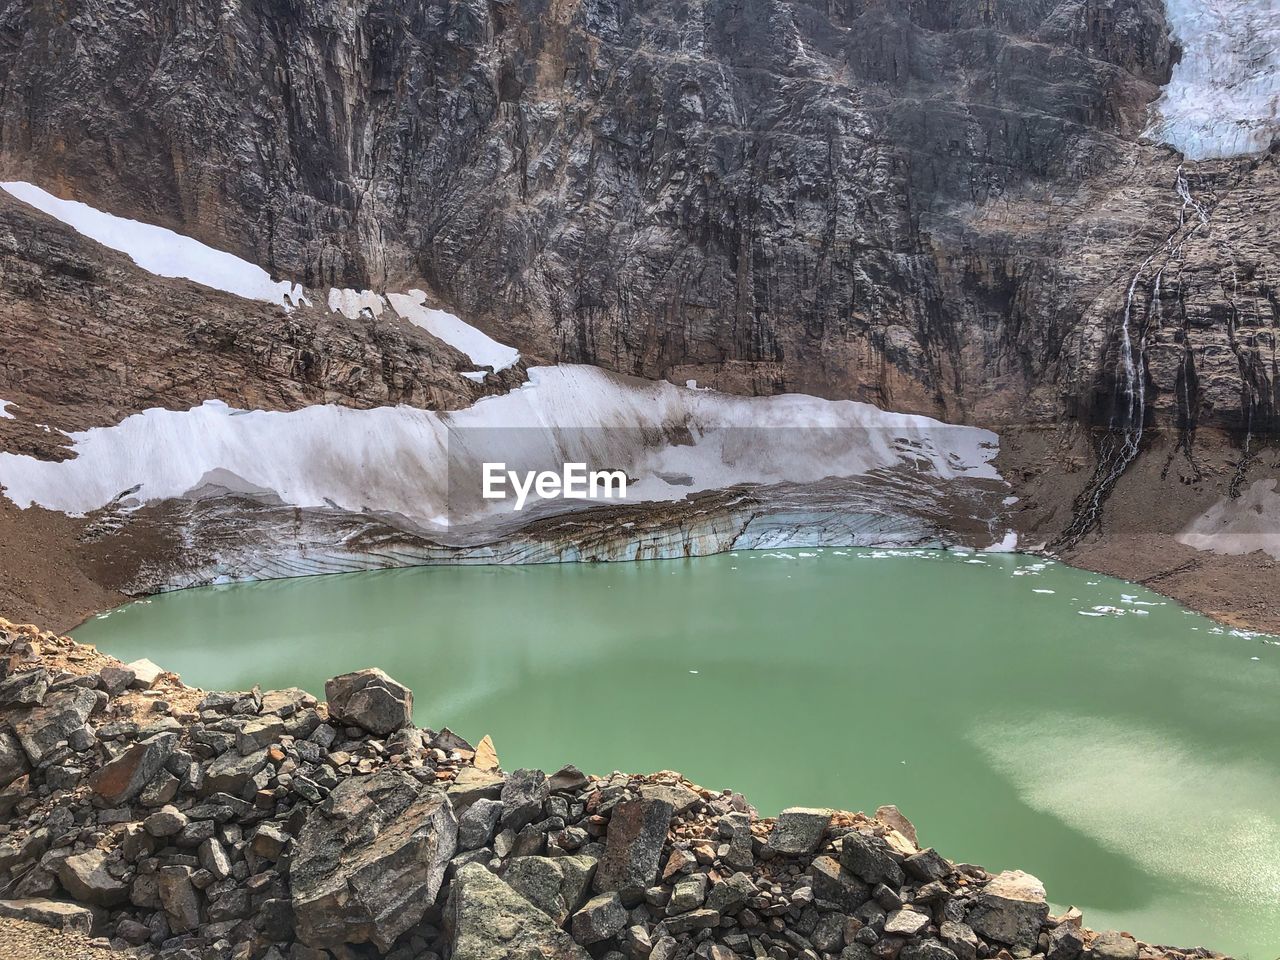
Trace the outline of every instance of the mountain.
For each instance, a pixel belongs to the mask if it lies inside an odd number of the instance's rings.
[[[867,541],[1006,543],[1005,529],[1093,568],[1122,572],[1219,614],[1274,627],[1256,582],[1280,555],[1280,533],[1256,518],[1276,488],[1278,267],[1277,29],[1266,0],[923,0],[916,2],[446,2],[47,3],[7,2],[0,23],[0,174],[119,217],[167,228],[307,292],[272,304],[167,276],[8,195],[0,195],[0,397],[13,405],[0,423],[0,484],[40,472],[49,510],[5,505],[0,524],[10,535],[74,541],[86,589],[151,589],[212,579],[474,555],[499,559],[629,555],[619,515],[606,513],[592,543],[539,527],[446,536],[374,491],[344,502],[312,483],[305,495],[240,468],[178,491],[137,466],[136,483],[78,506],[88,519],[67,525],[64,475],[19,458],[64,459],[88,441],[58,433],[113,426],[150,407],[304,412],[321,404],[369,410],[400,404],[442,416],[539,389],[529,370],[610,370],[611,422],[580,416],[599,392],[546,401],[535,430],[628,428],[638,439],[611,453],[666,473],[683,433],[741,428],[733,417],[708,424],[649,380],[751,397],[810,395],[836,430],[871,421],[838,405],[847,400],[998,433],[1000,490],[974,477],[954,504],[944,471],[930,468],[930,490],[900,488],[899,477],[842,472],[838,503],[886,520],[838,533]],[[746,535],[757,493],[661,506],[662,552],[717,549]],[[115,435],[130,464],[158,442],[150,426]],[[480,341],[518,349],[520,360],[501,370],[464,346]],[[742,480],[807,482],[813,478],[725,470],[708,491]],[[236,440],[240,460],[273,461],[271,443]],[[31,592],[18,587],[11,602],[36,613]],[[669,535],[692,512],[706,528]],[[208,436],[194,418],[172,429]]]

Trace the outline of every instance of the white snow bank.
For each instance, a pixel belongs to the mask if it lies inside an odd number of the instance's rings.
[[[992,464],[999,443],[995,434],[978,428],[949,426],[924,417],[887,413],[867,404],[794,395],[748,398],[620,377],[586,365],[531,368],[529,383],[508,394],[485,398],[466,410],[442,414],[406,407],[357,410],[327,404],[292,412],[236,411],[215,400],[187,411],[147,410],[113,426],[72,434],[76,457],[60,463],[0,452],[0,481],[12,501],[81,515],[120,498],[125,505],[182,496],[207,484],[275,493],[287,504],[397,513],[423,524],[463,523],[511,510],[514,502],[480,499],[481,463],[502,461],[512,470],[549,470],[580,461],[593,470],[623,469],[631,479],[628,501],[681,500],[687,493],[745,483],[807,482],[893,470],[900,490],[916,480],[999,477]]]
[[[1194,520],[1176,539],[1191,547],[1221,554],[1238,555],[1262,551],[1280,560],[1280,496],[1275,479],[1257,480],[1236,499],[1224,498]]]
[[[83,235],[130,257],[141,268],[160,276],[185,279],[241,297],[284,305],[290,300],[296,305],[303,297],[303,287],[286,281],[274,281],[265,270],[240,258],[165,228],[131,220],[100,211],[83,203],[60,199],[27,182],[3,182],[0,187],[18,199],[65,223]]]
[[[381,295],[368,290],[362,290],[330,288],[328,299],[329,311],[341,313],[349,319],[356,319],[363,310],[368,310],[376,317],[381,315],[387,302]]]
[[[1156,106],[1157,116],[1148,133],[1180,150],[1190,160],[1231,157],[1267,151],[1280,129],[1280,0],[1165,0],[1172,31],[1184,53]]]
[[[425,306],[426,294],[420,290],[411,290],[406,294],[389,294],[388,298],[399,315],[464,353],[478,366],[490,366],[496,371],[504,370],[517,363],[521,355],[514,348],[504,345],[452,314]]]
[[[7,408],[12,405],[12,401],[0,400],[0,419],[16,419],[16,416],[12,413],[8,412]]]

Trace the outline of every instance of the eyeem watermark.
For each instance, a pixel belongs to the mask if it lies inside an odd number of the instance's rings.
[[[522,511],[531,492],[541,499],[609,499],[626,497],[628,480],[626,473],[620,470],[588,471],[586,463],[565,463],[559,473],[553,470],[519,472],[507,469],[506,462],[484,462],[483,466],[482,497],[487,500],[505,500],[508,496],[508,486],[515,496],[515,511]]]

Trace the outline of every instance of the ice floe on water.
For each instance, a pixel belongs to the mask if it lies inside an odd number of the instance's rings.
[[[108,214],[83,203],[61,199],[32,184],[23,182],[3,182],[0,187],[16,198],[63,222],[88,238],[128,256],[141,268],[159,276],[185,279],[244,298],[285,305],[300,303],[304,293],[301,285],[272,279],[268,272],[245,260],[168,229]]]
[[[1280,99],[1280,0],[1165,0],[1171,30],[1183,53],[1155,106],[1156,117],[1149,134],[1177,148],[1192,161],[1266,152],[1280,129],[1277,106]]]
[[[359,410],[326,404],[291,412],[239,411],[214,400],[186,411],[147,410],[114,425],[70,434],[76,456],[60,463],[0,452],[0,483],[13,501],[82,515],[123,497],[122,505],[193,495],[208,487],[276,497],[287,504],[396,514],[428,526],[469,521],[512,509],[513,501],[481,500],[480,464],[499,461],[516,471],[544,470],[573,461],[627,472],[629,501],[681,500],[689,493],[747,483],[811,483],[830,477],[859,477],[886,470],[908,482],[1000,479],[992,462],[998,450],[997,435],[977,428],[951,426],[925,417],[888,413],[868,404],[795,395],[749,398],[623,377],[586,365],[531,368],[528,383],[510,393],[482,399],[470,408],[443,414],[404,406]],[[675,474],[685,479],[677,486],[665,480]]]

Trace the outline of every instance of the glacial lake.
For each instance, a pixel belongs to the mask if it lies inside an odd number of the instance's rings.
[[[201,588],[139,601],[87,622],[74,635],[126,661],[146,656],[205,689],[300,686],[322,696],[326,677],[375,664],[414,689],[418,724],[494,739],[504,767],[576,765],[589,772],[678,770],[705,787],[741,790],[767,816],[791,804],[870,810],[892,802],[916,823],[922,840],[953,859],[1030,871],[1045,881],[1054,904],[1080,906],[1094,929],[1119,928],[1154,942],[1207,946],[1253,960],[1273,960],[1280,951],[1280,648],[1274,639],[1226,629],[1140,587],[1022,555],[827,548],[745,552],[691,560],[528,566],[430,567]]]

